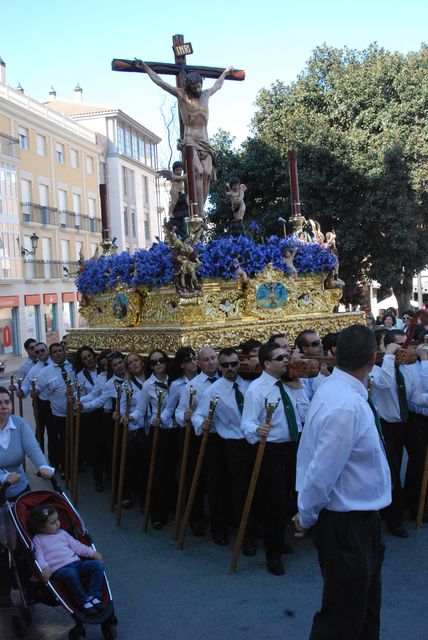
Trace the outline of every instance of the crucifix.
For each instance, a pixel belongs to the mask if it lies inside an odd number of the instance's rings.
[[[119,71],[147,73],[153,82],[169,93],[177,98],[180,118],[180,136],[179,147],[182,151],[185,159],[188,185],[189,211],[189,219],[202,216],[204,205],[209,194],[210,182],[215,179],[215,154],[209,142],[207,127],[209,114],[208,105],[210,97],[222,87],[224,80],[245,80],[245,72],[229,67],[225,69],[212,67],[190,66],[186,64],[186,55],[193,53],[191,43],[184,43],[183,35],[174,35],[173,40],[173,47],[175,58],[174,64],[117,59],[112,60],[112,70]],[[216,78],[216,82],[208,89],[202,90],[202,78]],[[159,75],[176,75],[176,87],[164,81]]]

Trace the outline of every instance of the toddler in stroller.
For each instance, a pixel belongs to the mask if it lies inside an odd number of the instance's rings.
[[[105,608],[105,604],[101,603],[104,568],[101,554],[94,549],[81,543],[61,528],[58,512],[52,505],[37,505],[31,509],[28,522],[29,530],[34,534],[33,541],[35,548],[35,557],[40,567],[42,578],[47,581],[53,576],[59,581],[66,585],[77,604],[83,608],[84,613],[92,615]],[[88,578],[88,594],[84,589],[81,578]],[[91,558],[91,560],[82,561],[80,557]]]
[[[85,624],[99,624],[105,640],[115,640],[117,619],[115,615],[111,592],[101,559],[81,518],[67,496],[61,489],[55,479],[50,478],[54,491],[38,490],[27,492],[18,497],[14,503],[6,502],[3,509],[6,513],[7,546],[9,550],[12,570],[12,581],[20,593],[20,603],[17,607],[21,616],[13,616],[11,621],[16,635],[22,638],[27,628],[32,624],[31,605],[39,603],[51,606],[61,605],[73,618],[75,625],[68,633],[69,640],[76,640],[85,636]],[[60,574],[69,567],[70,563],[83,566],[78,578],[71,583]],[[38,541],[41,548],[41,556],[36,546]],[[95,570],[86,570],[95,563]],[[91,559],[81,561],[80,556]],[[61,543],[61,536],[66,542]]]

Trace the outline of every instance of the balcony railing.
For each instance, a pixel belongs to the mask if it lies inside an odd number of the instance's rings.
[[[64,229],[72,229],[88,231],[92,233],[101,233],[102,226],[100,218],[92,218],[88,215],[66,210],[59,210],[56,208],[44,206],[29,202],[21,202],[23,222],[28,223],[34,222],[43,225],[48,225],[58,226]]]
[[[19,139],[15,138],[4,133],[0,132],[0,153],[6,155],[10,156],[13,158],[18,159],[20,158],[20,154]]]
[[[77,273],[79,266],[79,262],[75,261],[69,261],[37,260],[24,260],[24,279],[61,279],[70,277],[74,277]]]

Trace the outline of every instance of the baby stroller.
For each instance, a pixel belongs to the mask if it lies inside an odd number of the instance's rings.
[[[50,478],[54,491],[35,490],[23,494],[13,503],[1,500],[6,488],[3,484],[0,493],[0,542],[8,548],[13,586],[20,592],[19,615],[14,615],[11,621],[16,637],[25,637],[27,627],[31,627],[31,605],[39,603],[54,606],[62,605],[73,619],[76,625],[68,632],[69,640],[77,640],[86,635],[85,624],[100,624],[103,635],[106,640],[115,640],[117,620],[114,611],[112,596],[106,574],[104,573],[102,602],[106,606],[95,615],[87,615],[83,609],[78,607],[68,592],[66,586],[60,583],[53,577],[46,583],[40,580],[40,568],[34,557],[34,547],[31,534],[27,526],[28,515],[31,508],[40,504],[49,504],[57,510],[62,528],[85,545],[95,547],[81,518],[66,495],[61,489],[55,478]]]

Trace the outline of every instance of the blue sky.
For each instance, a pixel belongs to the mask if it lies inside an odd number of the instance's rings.
[[[239,143],[246,137],[258,91],[278,79],[287,83],[293,81],[304,66],[314,48],[324,42],[332,46],[363,49],[375,41],[385,49],[406,52],[419,49],[421,43],[427,41],[428,7],[426,0],[361,0],[357,1],[333,0],[315,1],[261,0],[256,3],[219,0],[211,3],[192,0],[185,2],[153,2],[130,0],[115,3],[98,0],[75,0],[71,2],[47,0],[19,0],[2,10],[0,20],[0,55],[7,64],[7,82],[14,87],[20,82],[26,93],[38,100],[45,100],[52,84],[59,98],[72,99],[74,87],[78,81],[83,89],[83,99],[88,102],[119,107],[159,135],[164,136],[160,107],[165,94],[144,75],[117,73],[110,71],[111,58],[137,58],[166,62],[173,61],[171,46],[173,34],[181,33],[193,46],[194,54],[188,57],[188,63],[212,66],[229,66],[246,70],[247,78],[243,83],[229,82],[211,99],[209,131],[211,135],[220,127],[231,132]]]

